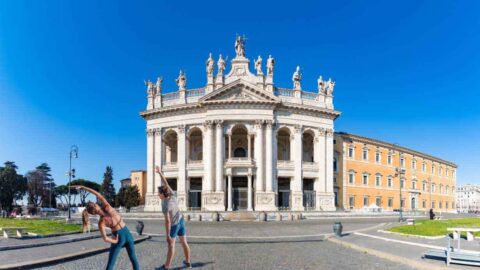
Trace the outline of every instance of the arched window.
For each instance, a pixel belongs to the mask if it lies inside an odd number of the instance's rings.
[[[284,127],[280,129],[279,129],[277,133],[277,159],[280,160],[286,161],[291,160],[290,150],[291,150],[290,140],[291,136],[290,131],[288,128]]]

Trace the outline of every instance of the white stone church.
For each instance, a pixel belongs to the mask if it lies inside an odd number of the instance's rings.
[[[274,85],[274,72],[275,60],[270,55],[266,62],[264,74],[260,55],[253,63],[254,74],[250,69],[250,60],[245,57],[245,38],[237,37],[235,44],[236,57],[230,61],[230,70],[226,70],[227,64],[221,55],[215,62],[211,54],[206,63],[206,84],[200,88],[188,89],[186,74],[181,71],[177,81],[178,91],[162,94],[162,79],[158,78],[157,83],[146,81],[148,94],[147,109],[140,114],[147,121],[147,185],[145,211],[160,211],[161,207],[156,188],[161,185],[160,178],[154,172],[154,167],[159,165],[176,193],[180,207],[184,210],[219,211],[303,211],[307,210],[328,211],[335,210],[333,179],[333,134],[334,120],[341,114],[334,110],[332,93],[335,84],[332,80],[324,81],[321,76],[317,81],[319,89],[314,92],[303,91],[301,87],[301,75],[298,66],[292,77],[293,88],[284,88]],[[214,75],[215,65],[218,71]]]

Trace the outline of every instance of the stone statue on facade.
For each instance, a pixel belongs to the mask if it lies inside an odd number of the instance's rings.
[[[269,56],[267,60],[267,67],[266,65],[267,71],[267,75],[273,75],[274,66],[275,62],[274,58],[270,55]]]
[[[209,57],[206,62],[206,71],[208,76],[211,76],[213,74],[214,66],[214,61],[212,56],[212,52],[211,54],[210,52]]]
[[[301,90],[301,83],[300,85],[301,77],[300,68],[301,67],[297,66],[295,72],[293,74],[292,78],[293,84],[293,88],[296,90]]]
[[[144,81],[144,82],[147,87],[147,93],[150,97],[151,96],[153,95],[155,90],[154,89],[154,84],[149,80],[148,80]]]
[[[177,77],[176,82],[180,91],[185,90],[186,90],[186,86],[187,80],[186,75],[181,69],[178,78]]]
[[[220,53],[219,58],[217,63],[218,67],[218,76],[223,76],[226,66],[226,61],[223,59],[221,54]]]
[[[237,35],[235,43],[235,49],[237,58],[238,57],[244,57],[245,55],[245,36],[239,36]]]
[[[261,64],[262,66],[262,60],[261,56],[257,56],[259,57],[255,60],[254,65],[255,63],[255,67],[257,74],[258,75],[263,75],[262,69]]]
[[[322,76],[320,76],[317,81],[318,88],[318,92],[322,94],[326,93],[325,92],[325,86],[326,82],[324,81]]]
[[[326,88],[325,90],[327,95],[329,95],[329,96],[333,94],[335,84],[335,80],[334,82],[330,77],[329,79],[326,83]]]
[[[156,90],[156,94],[160,94],[161,92],[162,85],[163,79],[163,77],[159,76],[158,78],[157,76],[157,81],[155,86]]]

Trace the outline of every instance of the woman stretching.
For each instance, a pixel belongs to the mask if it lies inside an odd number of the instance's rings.
[[[101,203],[102,207],[95,203],[91,202],[88,203],[86,209],[89,214],[94,215],[99,215],[100,217],[98,224],[99,231],[104,241],[111,244],[108,262],[106,269],[109,270],[113,270],[115,262],[122,248],[126,247],[128,254],[134,270],[138,270],[140,269],[137,257],[135,251],[134,240],[128,228],[120,216],[117,212],[100,193],[90,188],[79,185],[72,185],[71,187],[79,189],[83,189],[95,195]],[[113,236],[108,238],[105,228],[110,227]]]
[[[168,245],[168,250],[166,262],[162,267],[164,269],[169,269],[174,256],[175,246],[175,241],[177,236],[179,237],[185,256],[185,261],[184,263],[187,268],[191,268],[190,255],[190,249],[187,242],[186,235],[186,228],[183,216],[179,209],[178,204],[173,192],[166,179],[161,172],[159,167],[157,165],[156,172],[161,176],[162,185],[158,189],[159,196],[162,201],[162,211],[165,218],[166,238]]]

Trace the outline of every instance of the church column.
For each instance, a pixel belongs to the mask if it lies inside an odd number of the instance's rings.
[[[228,134],[228,158],[231,159],[232,157],[232,134],[230,134],[232,133]]]
[[[264,191],[263,190],[263,170],[264,172],[263,165],[263,161],[264,157],[263,150],[263,120],[257,120],[255,123],[256,135],[255,142],[254,140],[255,146],[255,153],[256,175],[256,192]]]
[[[154,140],[154,161],[155,167],[158,166],[158,167],[162,168],[162,164],[163,160],[162,159],[163,155],[162,150],[162,135],[161,130],[162,129],[159,128],[155,129]],[[162,185],[161,184],[161,180],[159,174],[155,173],[155,168],[154,169],[154,174],[153,193],[156,195],[158,192],[157,187]]]
[[[253,209],[252,204],[252,176],[249,172],[248,177],[248,202],[247,209],[248,211],[252,211]]]
[[[248,152],[247,150],[248,154],[248,159],[250,160],[252,155],[251,154],[251,134],[249,133],[247,134],[248,138],[247,136],[248,144]]]
[[[212,128],[213,128],[212,121],[207,120],[204,124],[205,130],[205,134],[203,146],[204,147],[203,151],[204,155],[204,177],[202,187],[202,192],[208,192],[212,191],[212,179],[213,153],[212,149],[213,145]]]
[[[272,192],[273,174],[273,148],[272,133],[273,121],[270,120],[266,122],[266,167],[265,177],[266,181],[265,186],[265,191],[268,192]]]
[[[331,193],[333,194],[334,190],[333,189],[333,180],[334,176],[333,165],[334,156],[333,135],[333,129],[327,129],[326,134],[326,178],[327,176],[326,183],[326,192]]]
[[[325,135],[326,131],[324,128],[320,128],[318,132],[318,136],[315,140],[315,148],[317,148],[317,157],[318,169],[319,169],[318,173],[318,177],[314,187],[316,194],[316,210],[322,210],[321,200],[320,202],[321,197],[320,195],[326,192],[326,153],[326,140]]]
[[[302,183],[303,179],[302,170],[303,161],[302,134],[302,128],[299,124],[295,126],[294,143],[294,176],[293,183],[291,183],[292,196],[291,199],[292,199],[291,204],[292,210],[303,210],[303,202]]]
[[[217,120],[216,123],[216,156],[215,154],[216,160],[215,187],[215,191],[218,192],[222,192],[223,190],[222,186],[223,182],[223,150],[224,146],[223,129],[222,120]]]
[[[178,157],[177,162],[178,168],[177,191],[177,198],[180,210],[186,210],[186,144],[185,129],[185,125],[178,125],[178,144],[177,148],[178,150]]]
[[[228,175],[228,206],[227,211],[232,211],[232,175]]]
[[[154,130],[152,129],[148,129],[147,132],[147,194],[149,195],[153,195],[154,191],[154,181],[155,177],[154,160]]]

